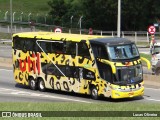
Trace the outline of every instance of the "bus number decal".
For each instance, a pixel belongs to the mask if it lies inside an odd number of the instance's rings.
[[[25,72],[28,65],[28,71],[29,73],[32,69],[33,70],[35,75],[37,69],[39,75],[40,73],[40,55],[38,52],[36,56],[33,52],[32,57],[32,58],[36,58],[36,60],[31,60],[29,55],[28,57],[28,59],[26,62],[26,59],[24,60],[19,59],[20,66],[20,70],[23,72]]]

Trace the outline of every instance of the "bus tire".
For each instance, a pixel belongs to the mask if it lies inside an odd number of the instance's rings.
[[[95,86],[91,87],[90,93],[92,98],[92,99],[97,100],[98,98],[98,91],[96,87]]]
[[[39,79],[38,83],[38,87],[40,91],[44,92],[46,90],[45,85],[45,83],[43,79]]]
[[[31,90],[36,90],[37,89],[37,85],[36,80],[32,77],[30,77],[29,82],[29,86]]]

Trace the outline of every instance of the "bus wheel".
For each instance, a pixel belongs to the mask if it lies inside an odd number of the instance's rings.
[[[46,90],[44,81],[42,80],[44,79],[39,79],[38,86],[40,91],[44,92]]]
[[[90,92],[92,93],[90,93],[92,98],[93,99],[97,100],[98,98],[98,89],[97,91],[96,87],[92,87]]]
[[[29,86],[31,90],[36,90],[37,89],[37,85],[36,82],[32,76],[29,80]]]

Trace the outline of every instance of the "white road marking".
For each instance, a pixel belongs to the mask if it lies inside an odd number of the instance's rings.
[[[153,101],[160,102],[160,100],[155,99],[145,98],[146,100]]]
[[[62,97],[54,96],[50,95],[40,94],[32,92],[29,92],[17,90],[4,88],[0,88],[0,94],[5,94],[16,95],[27,96],[38,97],[45,98],[49,98],[58,99],[71,101],[78,102],[89,103],[93,103],[91,102],[86,101],[82,100],[79,100],[73,99]]]
[[[153,90],[157,91],[160,90],[160,89],[152,88],[145,87],[145,89]]]
[[[5,69],[0,69],[0,71],[2,71],[13,72],[13,70]]]

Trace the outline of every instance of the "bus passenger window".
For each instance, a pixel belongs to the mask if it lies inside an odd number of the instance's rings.
[[[14,49],[22,50],[24,46],[24,40],[19,38],[14,38]]]
[[[37,46],[39,47],[38,51],[40,52],[45,51],[43,52],[47,52],[46,47],[46,42],[42,41],[38,42],[38,43],[40,46],[41,47]]]
[[[27,40],[26,38],[25,43],[24,49],[28,51],[34,51],[34,47],[35,45],[34,40]]]
[[[93,44],[92,43],[92,47],[94,55],[96,58],[109,59],[108,56],[107,52],[104,46],[103,45]]]
[[[109,65],[102,63],[98,61],[97,60],[97,64],[100,75],[101,78],[107,80],[105,81],[111,82],[112,78],[111,67]]]
[[[66,42],[66,54],[72,55],[76,55],[76,42]]]
[[[78,56],[90,57],[90,55],[88,47],[86,43],[81,42],[79,43],[78,44]]]
[[[64,48],[63,43],[57,42],[52,42],[52,50],[50,50],[54,53],[59,54],[63,54],[64,53],[64,49],[62,48]]]

